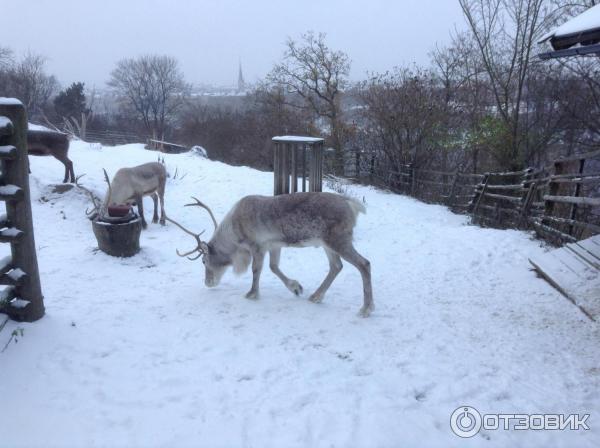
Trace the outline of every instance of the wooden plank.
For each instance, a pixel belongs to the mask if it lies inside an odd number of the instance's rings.
[[[565,246],[565,248],[571,251],[582,260],[587,263],[592,267],[596,269],[600,270],[600,259],[595,257],[585,249],[575,243],[570,243]]]
[[[546,195],[542,198],[546,201],[550,202],[554,202],[574,204],[586,206],[600,206],[600,198],[580,197],[564,196],[560,196]]]
[[[577,253],[570,248],[563,247],[530,259],[531,263],[542,276],[559,291],[574,303],[589,317],[593,320],[600,320],[600,270],[581,257],[581,253]],[[575,245],[568,245],[574,248]]]
[[[582,241],[580,241],[576,244],[587,251],[595,257],[600,260],[600,236],[595,236]]]

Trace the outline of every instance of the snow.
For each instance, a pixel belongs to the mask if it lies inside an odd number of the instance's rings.
[[[304,284],[304,297],[294,297],[265,265],[258,302],[242,298],[252,282],[250,272],[238,278],[228,272],[217,289],[204,287],[202,264],[177,257],[175,250],[193,247],[193,239],[172,225],[151,224],[141,235],[142,252],[129,259],[113,258],[99,251],[84,211],[90,205],[86,193],[75,188],[59,195],[51,185],[62,178],[63,166],[52,158],[31,157],[31,183],[36,242],[47,315],[33,324],[9,322],[0,334],[0,350],[16,328],[24,328],[24,336],[0,354],[0,445],[14,447],[191,447],[330,447],[521,446],[598,447],[600,442],[600,328],[531,271],[527,258],[547,251],[529,233],[488,229],[468,225],[468,218],[450,213],[448,209],[366,187],[349,186],[349,193],[367,202],[367,213],[357,220],[355,247],[371,261],[376,309],[368,320],[355,316],[362,303],[362,284],[357,270],[346,264],[321,305],[306,300],[325,276],[328,261],[320,248],[287,249],[282,252],[282,271]],[[193,195],[210,205],[219,220],[242,195],[272,193],[273,175],[242,167],[232,167],[190,153],[162,154],[170,171],[186,169],[186,177],[168,180],[165,203],[167,214],[192,230],[213,229],[209,215],[199,208],[183,207]],[[590,413],[590,431],[485,431],[469,441],[460,439],[450,431],[449,416],[461,405],[473,406],[483,413]],[[102,196],[105,190],[102,167],[112,174],[119,168],[156,160],[157,155],[139,144],[108,148],[74,141],[69,152],[84,185]],[[146,218],[151,218],[151,199],[146,199]]]
[[[45,126],[36,124],[30,122],[29,124],[28,122],[28,130],[38,131],[55,132],[57,132]]]
[[[308,143],[312,143],[323,142],[322,138],[309,137],[301,136],[277,136],[272,138],[273,141],[284,142],[291,142]]]
[[[21,189],[20,187],[13,185],[2,185],[4,186],[0,186],[0,196],[12,196],[17,194]]]
[[[2,116],[0,116],[0,129],[4,129],[7,128],[12,127],[12,123],[10,119],[6,117]]]
[[[596,29],[600,29],[600,3],[590,8],[581,14],[569,20],[557,28],[543,36],[538,43],[542,43],[553,37],[562,37]]]
[[[9,106],[22,105],[22,102],[19,100],[15,98],[0,97],[0,106]]]

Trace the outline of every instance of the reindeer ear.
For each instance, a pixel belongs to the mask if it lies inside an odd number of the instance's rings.
[[[201,251],[205,253],[206,254],[207,254],[212,251],[211,250],[210,246],[206,243],[201,241],[200,246]]]

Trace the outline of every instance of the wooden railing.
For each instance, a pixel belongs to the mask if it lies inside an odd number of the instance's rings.
[[[5,201],[6,213],[0,216],[0,242],[11,244],[11,255],[0,260],[0,285],[5,285],[4,289],[0,290],[0,312],[4,313],[16,320],[32,322],[44,316],[44,307],[39,275],[33,228],[31,204],[30,199],[27,148],[27,120],[24,107],[19,101],[0,98],[0,165],[2,174],[0,178],[0,201]]]
[[[471,214],[473,223],[483,226],[501,228],[534,229],[538,236],[551,243],[558,245],[579,240],[600,233],[600,150],[558,159],[551,166],[544,169],[529,168],[521,171],[474,174],[433,170],[417,168],[410,164],[401,165],[397,170],[387,169],[371,161],[362,165],[355,177],[385,186],[393,191],[415,197],[426,202],[445,204],[456,212]]]

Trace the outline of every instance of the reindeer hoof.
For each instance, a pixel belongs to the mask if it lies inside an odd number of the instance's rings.
[[[147,224],[144,220],[142,223],[142,227],[143,229],[147,229]]]
[[[374,308],[374,305],[370,304],[372,305],[362,307],[358,314],[359,316],[365,318],[369,317]]]
[[[165,226],[166,224],[166,223],[165,219],[161,219],[159,222],[160,222],[160,225]]]
[[[322,294],[318,294],[314,293],[310,296],[309,300],[310,302],[315,303],[321,303],[324,297],[324,295]]]
[[[303,293],[303,289],[299,282],[295,280],[291,280],[287,286],[289,290],[297,296],[301,295]]]
[[[252,300],[257,300],[258,298],[258,291],[254,291],[250,290],[245,296],[245,298]]]
[[[158,219],[157,218],[153,218],[152,223],[154,224],[158,223]]]

